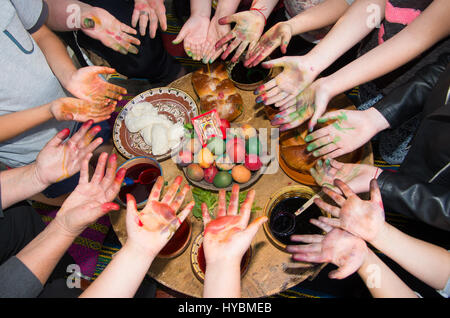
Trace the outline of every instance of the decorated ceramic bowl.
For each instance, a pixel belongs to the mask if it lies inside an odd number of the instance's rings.
[[[150,103],[158,110],[158,114],[165,115],[168,119],[174,123],[180,123],[185,124],[190,123],[191,119],[199,114],[198,106],[192,97],[183,91],[177,89],[166,87],[161,87],[148,90],[140,94],[135,97],[125,105],[117,117],[115,121],[113,132],[113,141],[119,153],[123,156],[128,159],[139,156],[148,156],[160,161],[164,160],[168,158],[181,147],[184,137],[181,138],[180,142],[166,153],[158,155],[152,154],[152,147],[146,143],[139,132],[132,133],[127,128],[125,124],[125,118],[132,108],[139,103],[146,102]]]

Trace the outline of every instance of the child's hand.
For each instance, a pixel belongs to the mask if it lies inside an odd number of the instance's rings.
[[[122,23],[104,9],[96,7],[92,7],[82,14],[81,30],[87,35],[102,42],[106,46],[125,55],[129,52],[135,54],[139,53],[135,45],[140,45],[140,41],[129,34],[136,35],[137,31],[127,25]]]
[[[249,52],[244,65],[247,67],[253,67],[257,65],[273,52],[280,45],[281,52],[286,55],[286,50],[292,36],[292,29],[287,23],[283,22],[279,22],[265,33],[260,39],[257,45]]]
[[[119,206],[115,203],[110,202],[118,195],[125,173],[125,169],[120,169],[116,174],[117,160],[116,156],[110,156],[105,173],[105,168],[108,157],[108,153],[102,153],[99,158],[94,174],[89,182],[89,161],[93,154],[88,154],[83,160],[81,167],[79,184],[64,202],[57,214],[54,221],[69,235],[77,236],[89,225],[96,221],[101,216],[112,210],[119,210]]]
[[[164,184],[164,179],[160,176],[157,180],[149,196],[148,201],[145,207],[142,211],[138,211],[135,199],[131,194],[127,194],[127,220],[126,218],[128,237],[127,244],[135,244],[152,256],[155,257],[171,238],[192,210],[195,204],[193,200],[177,215],[176,213],[180,208],[189,189],[189,185],[185,185],[179,193],[178,190],[182,180],[181,176],[177,177],[169,188],[161,201],[160,198],[161,191]]]
[[[88,66],[77,70],[72,74],[67,84],[66,89],[74,95],[74,96],[87,101],[95,103],[103,103],[105,104],[112,100],[122,100],[122,95],[127,93],[126,89],[116,85],[111,84],[101,78],[99,74],[113,74],[117,71],[111,68],[98,66]]]
[[[319,207],[328,212],[337,219],[324,218],[320,220],[332,226],[339,227],[363,239],[368,242],[375,240],[381,232],[385,224],[385,217],[381,194],[376,179],[370,180],[370,189],[371,199],[367,201],[361,199],[342,181],[336,179],[335,184],[341,191],[345,195],[343,196],[331,190],[324,188],[322,190],[340,206],[338,207],[332,206],[317,198],[315,202]]]
[[[255,190],[249,191],[245,200],[241,206],[238,215],[239,191],[239,185],[233,185],[229,206],[227,211],[226,202],[226,195],[225,190],[220,190],[217,217],[212,221],[207,207],[205,203],[202,204],[202,213],[205,229],[205,234],[203,243],[205,256],[207,267],[213,264],[230,261],[230,262],[239,264],[243,256],[250,246],[252,240],[255,235],[262,224],[267,221],[267,217],[262,217],[258,218],[248,225],[252,206],[255,196]]]
[[[92,141],[97,134],[101,129],[99,125],[89,129],[94,122],[91,120],[83,124],[83,126],[66,142],[63,141],[70,135],[69,129],[65,129],[60,132],[52,139],[45,146],[39,153],[35,163],[37,176],[42,183],[48,185],[58,182],[71,176],[80,171],[82,161],[88,154],[93,152],[102,142],[102,138],[98,138]]]
[[[105,105],[101,103],[92,103],[84,100],[68,97],[64,98],[60,98],[52,102],[51,101],[50,110],[55,119],[61,121],[68,121],[72,120],[80,122],[85,122],[91,119],[96,123],[107,120],[115,109],[116,101],[111,102]]]
[[[318,263],[324,263],[331,262],[340,268],[329,273],[329,278],[336,279],[344,279],[357,271],[363,263],[367,255],[368,251],[366,243],[361,239],[347,232],[331,226],[323,222],[324,217],[319,221],[312,218],[310,222],[322,229],[328,234],[324,235],[293,235],[291,238],[292,241],[297,242],[310,243],[301,245],[291,245],[287,246],[286,250],[293,255],[293,259],[298,261]]]
[[[245,50],[247,47],[250,52],[255,47],[264,29],[265,21],[261,13],[254,11],[244,11],[219,19],[219,24],[223,25],[225,24],[236,23],[235,27],[225,36],[218,41],[216,45],[216,49],[220,48],[230,41],[233,40],[227,47],[221,58],[226,59],[230,53],[237,48],[236,52],[231,61],[236,62]]]
[[[191,16],[185,23],[174,41],[171,42],[174,44],[178,44],[184,41],[184,48],[187,55],[193,58],[193,60],[201,60],[203,57],[202,50],[208,34],[208,29],[210,25],[210,21],[208,17],[198,16]]]

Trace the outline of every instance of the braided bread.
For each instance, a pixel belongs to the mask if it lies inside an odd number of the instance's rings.
[[[217,111],[221,119],[225,119],[229,121],[233,121],[242,113],[243,103],[242,97],[241,97],[233,83],[229,78],[225,66],[221,63],[215,63],[210,66],[210,73],[206,66],[194,72],[192,76],[192,83],[195,90],[200,99],[201,110],[205,112],[215,108]]]

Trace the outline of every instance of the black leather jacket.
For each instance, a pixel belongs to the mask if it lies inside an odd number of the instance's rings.
[[[387,120],[393,129],[415,115],[421,113],[421,123],[411,143],[410,149],[398,172],[383,171],[378,180],[386,210],[417,218],[433,226],[446,230],[450,230],[450,108],[449,97],[450,75],[450,54],[446,54],[439,57],[437,63],[422,68],[410,81],[394,90],[374,106]]]

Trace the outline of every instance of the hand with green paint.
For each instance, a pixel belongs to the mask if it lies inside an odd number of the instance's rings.
[[[280,107],[281,111],[273,117],[271,124],[275,126],[280,125],[280,130],[285,131],[300,126],[306,121],[311,118],[308,125],[309,131],[312,131],[316,122],[315,119],[322,115],[325,111],[330,99],[327,87],[322,84],[322,79],[318,79],[298,95],[292,100],[284,104]],[[267,93],[263,93],[259,98],[269,97],[268,101],[272,101],[271,92],[277,89],[276,87]]]
[[[333,159],[327,159],[323,160],[319,159],[316,164],[315,167],[310,169],[310,173],[318,184],[323,187],[327,187],[332,189],[337,192],[340,192],[339,188],[335,187],[334,184],[335,178],[347,183],[352,190],[357,193],[369,192],[370,180],[375,179],[381,174],[382,170],[374,166],[363,164],[348,164],[337,161]]]
[[[116,72],[113,68],[98,66],[88,66],[75,70],[66,82],[65,88],[76,97],[94,103],[100,103],[107,104],[114,100],[122,100],[122,95],[127,93],[126,89],[116,85],[108,83],[108,82],[99,76],[102,74],[113,74]]]
[[[211,19],[208,30],[206,39],[203,46],[202,53],[203,58],[202,59],[203,63],[212,63],[222,54],[226,47],[226,46],[216,49],[215,44],[222,38],[231,31],[230,25],[220,25],[218,22],[219,18],[215,15]]]
[[[291,106],[301,103],[304,96],[300,95],[306,88],[310,86],[318,75],[316,69],[308,60],[307,56],[288,56],[272,60],[262,63],[262,66],[266,68],[280,67],[284,70],[273,79],[257,88],[253,94],[259,95],[256,99],[257,103],[262,102],[266,105],[274,104],[275,107],[279,107],[283,110]],[[308,102],[314,102],[312,98],[316,89],[320,86],[318,81],[310,90],[311,92],[307,93],[308,97]]]
[[[331,226],[340,228],[368,242],[372,242],[379,236],[383,229],[385,224],[385,217],[381,194],[376,179],[370,180],[370,200],[361,200],[356,193],[352,191],[348,185],[337,178],[334,183],[340,190],[343,196],[331,190],[324,188],[323,190],[339,207],[329,204],[320,199],[314,200],[315,204],[325,211],[329,212],[334,218],[329,218],[319,217],[321,221]]]
[[[251,10],[249,11],[245,11],[221,18],[218,22],[222,25],[236,23],[233,29],[216,43],[215,48],[219,49],[223,47],[228,43],[229,43],[221,57],[222,59],[226,59],[230,53],[237,49],[231,61],[235,63],[248,47],[247,58],[250,51],[252,51],[256,45],[263,31],[265,24],[265,19],[262,13],[255,10]]]
[[[370,108],[364,111],[348,110],[339,110],[327,113],[316,121],[319,123],[333,122],[327,126],[311,133],[305,137],[305,141],[308,143],[307,150],[313,153],[315,157],[325,156],[328,158],[335,158],[351,152],[366,144],[371,138],[379,132],[389,127],[387,120],[374,108]]]
[[[354,273],[363,265],[368,253],[368,249],[364,240],[338,228],[336,228],[323,221],[327,218],[319,218],[321,220],[311,219],[310,222],[325,231],[327,235],[292,235],[291,240],[295,242],[309,243],[298,245],[288,245],[286,249],[289,253],[293,254],[292,258],[297,261],[319,263],[331,263],[339,267],[329,273],[329,278],[334,279],[343,279]]]
[[[172,43],[175,44],[179,44],[183,41],[185,53],[189,56],[194,60],[201,60],[203,57],[203,47],[206,40],[210,23],[209,17],[200,15],[191,15],[189,19],[185,23],[179,33],[175,39]]]
[[[104,9],[96,7],[89,7],[89,9],[82,12],[81,19],[81,29],[85,34],[94,39],[101,41],[105,46],[125,55],[129,53],[137,54],[138,50],[136,46],[140,46],[140,41],[136,38],[132,36],[137,34],[136,30],[121,22]]]
[[[253,50],[249,51],[248,56],[244,64],[247,67],[253,67],[257,65],[273,52],[276,48],[280,46],[281,52],[284,54],[286,54],[287,47],[291,39],[292,35],[292,29],[290,25],[284,22],[279,22],[265,33],[259,40],[257,46]]]

